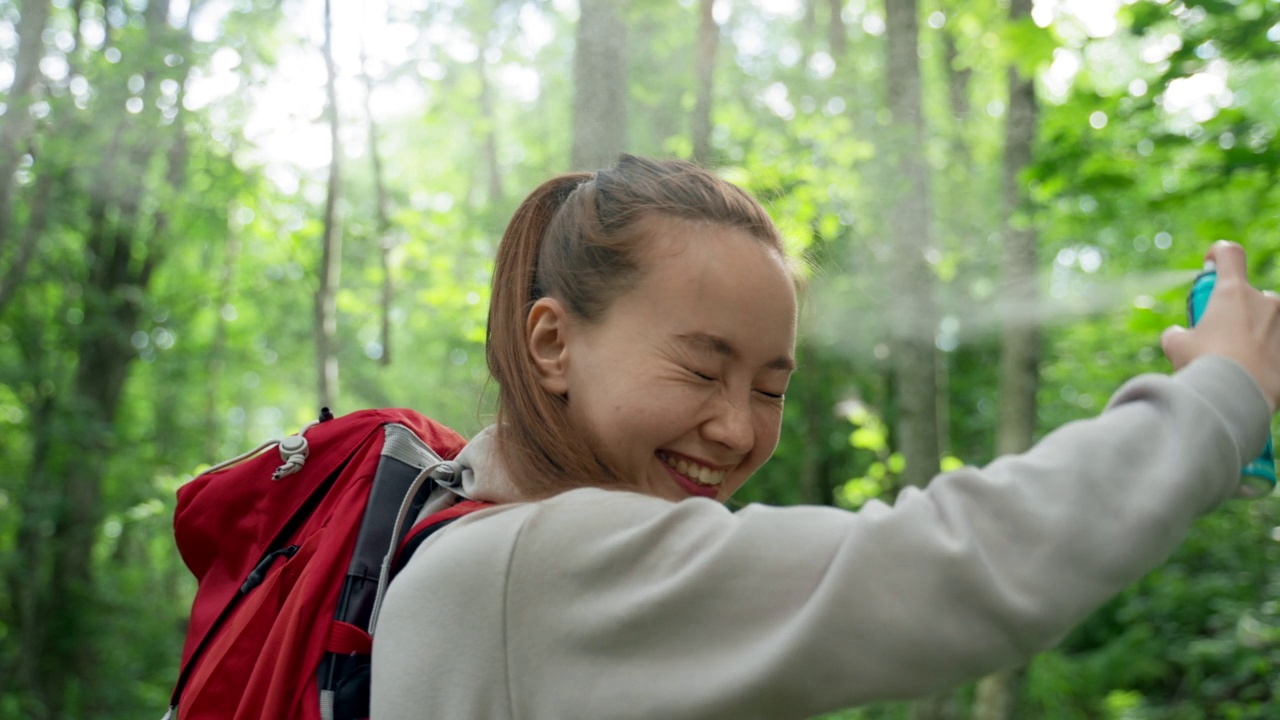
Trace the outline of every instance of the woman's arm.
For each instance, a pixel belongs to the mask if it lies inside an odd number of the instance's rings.
[[[782,508],[751,506],[733,515],[711,501],[670,502],[598,489],[572,492],[543,503],[524,522],[507,574],[504,625],[511,698],[518,717],[803,718],[824,710],[882,699],[906,698],[980,676],[1051,646],[1096,607],[1167,558],[1194,519],[1234,492],[1241,467],[1261,450],[1270,408],[1255,382],[1236,363],[1210,355],[1172,376],[1141,376],[1119,390],[1102,416],[1059,428],[1027,453],[940,476],[924,491],[907,489],[892,507],[874,502],[856,513],[818,507]]]

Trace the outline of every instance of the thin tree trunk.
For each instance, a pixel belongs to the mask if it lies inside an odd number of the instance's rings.
[[[969,82],[972,75],[972,69],[956,67],[959,56],[955,34],[955,30],[949,22],[942,35],[944,59],[944,68],[948,78],[948,99],[950,111],[955,122],[959,124],[968,117],[970,108],[969,93]]]
[[[953,152],[953,163],[963,168],[969,167],[972,162],[971,154],[964,130],[970,113],[970,102],[969,97],[972,68],[957,68],[959,54],[956,38],[956,23],[949,21],[942,31],[944,62],[944,70],[947,80],[951,140],[950,144]]]
[[[382,274],[381,305],[381,349],[380,364],[385,367],[391,365],[391,309],[394,296],[391,255],[393,249],[392,224],[390,217],[389,199],[384,176],[383,166],[379,145],[379,131],[372,108],[372,97],[375,85],[367,66],[367,58],[362,48],[361,65],[365,88],[365,110],[368,127],[368,139],[375,193],[376,230],[379,248]],[[482,104],[486,96],[482,85]]]
[[[1015,68],[1010,68],[1008,77],[1010,102],[1006,128],[1007,134],[1002,186],[1007,215],[1004,269],[1008,307],[1019,307],[1017,315],[1022,321],[1006,323],[1003,344],[997,453],[1004,454],[1023,452],[1032,445],[1036,420],[1036,394],[1039,382],[1040,337],[1035,309],[1039,302],[1037,287],[1037,237],[1034,229],[1018,222],[1015,217],[1026,197],[1020,178],[1022,172],[1031,164],[1037,120],[1037,106],[1033,78],[1021,76]],[[1029,15],[1031,0],[1013,0],[1012,10],[1015,19]]]
[[[895,370],[898,445],[905,461],[904,482],[922,488],[939,472],[939,446],[937,400],[936,315],[934,271],[925,258],[932,247],[930,186],[923,154],[924,128],[918,46],[918,12],[915,0],[895,0],[886,4],[887,83],[891,123],[885,134],[887,155],[892,159],[892,166],[888,223],[893,249],[894,306],[898,309],[893,322],[892,352]],[[911,708],[914,720],[931,720],[944,717],[945,695],[919,701]]]
[[[0,124],[0,259],[4,256],[11,231],[14,180],[21,154],[35,128],[34,118],[28,112],[39,73],[39,63],[44,53],[44,43],[42,37],[48,23],[51,4],[48,0],[24,0],[17,31],[19,45],[14,67],[14,78],[6,97],[6,111]]]
[[[1007,322],[1004,329],[997,453],[1004,454],[1023,452],[1032,445],[1036,420],[1036,393],[1039,381],[1040,338],[1035,309],[1039,302],[1037,287],[1037,237],[1034,229],[1018,222],[1015,217],[1027,197],[1019,176],[1031,164],[1037,120],[1037,105],[1033,78],[1021,76],[1015,67],[1008,70],[1009,106],[1006,128],[1006,145],[1002,182],[1003,197],[1006,208],[1006,238],[1004,258],[1005,296],[1008,307],[1017,307],[1019,321]],[[1013,0],[1011,14],[1014,21],[1029,14],[1032,0]]]
[[[714,17],[715,0],[700,0],[700,20],[697,43],[696,68],[697,97],[691,123],[692,128],[692,158],[694,162],[704,165],[709,165],[711,157],[711,149],[713,86],[714,74],[720,31],[719,26]]]
[[[838,60],[843,58],[847,52],[848,40],[848,32],[842,16],[844,0],[829,0],[829,23],[828,32],[830,52],[832,56]]]
[[[488,179],[487,198],[488,203],[492,208],[500,205],[504,196],[501,171],[498,158],[497,139],[497,120],[492,106],[490,82],[487,77],[486,65],[483,52],[477,60],[477,68],[480,84],[479,106],[485,125],[483,152]]]
[[[815,35],[816,27],[817,6],[823,0],[803,0],[804,4],[804,9],[801,27],[801,37],[804,44],[805,55],[808,56],[812,51],[811,38]]]
[[[925,258],[932,247],[930,189],[922,151],[924,134],[919,62],[917,51],[918,22],[915,0],[897,0],[887,5],[888,92],[892,125],[886,136],[886,149],[893,162],[895,182],[891,184],[890,216],[887,223],[894,248],[895,307],[894,331],[899,419],[899,444],[906,460],[905,477],[907,484],[924,487],[938,471],[939,459],[937,432],[935,338],[937,308],[934,298],[934,271]]]
[[[612,165],[626,146],[627,130],[626,93],[627,83],[626,28],[623,17],[627,0],[581,0],[574,61],[574,103],[573,140],[571,164],[574,169],[592,170]]]
[[[1032,446],[1037,417],[1036,398],[1039,382],[1040,338],[1035,309],[1038,304],[1036,235],[1035,230],[1016,221],[1015,216],[1026,198],[1019,176],[1031,164],[1037,119],[1037,108],[1033,78],[1022,76],[1015,67],[1008,69],[1009,108],[1006,124],[1006,144],[1002,178],[1003,198],[1006,210],[1003,305],[1019,311],[1007,314],[1003,332],[999,394],[1000,400],[996,447],[998,455],[1021,453]],[[1010,720],[1014,717],[1023,668],[1019,667],[994,674],[980,681],[976,689],[973,720]],[[1010,11],[1010,21],[1017,22],[1030,15],[1031,0],[1013,0]]]
[[[336,296],[340,280],[341,258],[341,230],[337,213],[337,205],[341,188],[341,152],[336,87],[336,67],[332,50],[332,33],[331,0],[324,0],[324,34],[323,53],[327,74],[326,89],[327,99],[326,116],[330,124],[331,156],[323,223],[322,256],[315,306],[316,314],[318,386],[318,399],[320,407],[334,407],[338,389],[337,326]]]

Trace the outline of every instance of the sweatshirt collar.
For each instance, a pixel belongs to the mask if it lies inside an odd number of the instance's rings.
[[[433,514],[449,507],[462,499],[468,499],[498,504],[523,502],[529,499],[513,481],[511,476],[497,452],[496,426],[490,425],[474,436],[452,462],[461,473],[461,483],[456,485],[437,484],[432,489],[426,502],[415,519],[415,524]]]
[[[496,503],[522,502],[528,499],[522,491],[514,482],[504,463],[497,452],[496,426],[489,425],[469,441],[454,461],[461,466],[462,476],[461,495],[472,500]]]

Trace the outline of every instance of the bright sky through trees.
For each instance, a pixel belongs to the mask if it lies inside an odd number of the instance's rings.
[[[288,21],[278,50],[278,67],[258,86],[245,91],[238,52],[225,46],[214,53],[207,70],[195,74],[187,89],[187,106],[194,109],[225,102],[239,92],[248,111],[246,138],[254,144],[247,156],[266,164],[269,175],[285,190],[298,188],[297,172],[311,173],[328,165],[327,130],[320,121],[324,100],[324,64],[315,48],[320,40],[322,0],[289,0],[283,4]],[[414,42],[429,42],[454,61],[473,62],[479,51],[472,37],[457,27],[437,22],[421,33],[405,19],[421,4],[399,0],[368,0],[362,3],[334,3],[335,53],[340,78],[339,101],[344,107],[344,118],[353,118],[363,102],[361,52],[367,53],[368,70],[376,79],[412,56]],[[553,26],[541,11],[528,4],[520,10],[518,40],[491,59],[493,79],[502,94],[530,103],[538,96],[542,78],[526,65],[507,61],[512,55],[530,57],[553,40]],[[1106,38],[1115,33],[1119,0],[1036,0],[1032,17],[1042,28],[1051,24],[1067,39]],[[1225,62],[1170,86],[1162,101],[1171,114],[1184,114],[1201,123],[1229,102]],[[408,117],[421,110],[428,99],[413,78],[403,77],[377,88],[372,108],[380,121]],[[1040,79],[1051,98],[1064,98],[1085,60],[1078,51],[1061,47]],[[212,42],[219,36],[221,24],[232,5],[231,0],[208,0],[191,28],[198,41]],[[798,18],[803,12],[800,0],[758,0],[754,3],[764,15]],[[847,21],[860,22],[868,32],[883,31],[883,18],[856,0],[846,8]],[[759,100],[777,112],[787,113],[786,86],[774,85]],[[1169,55],[1157,39],[1141,49],[1141,58],[1150,65]],[[737,36],[739,46],[765,51],[762,40],[747,26]],[[416,70],[426,78],[439,79],[445,69],[437,62],[420,62]],[[363,151],[363,133],[350,132],[348,151],[358,157]],[[556,0],[553,10],[573,12],[574,0]],[[188,11],[184,0],[176,0],[171,12],[179,17]],[[721,21],[729,20],[729,5],[717,5]],[[0,46],[13,30],[6,24],[0,27]],[[1098,62],[1115,62],[1116,57],[1099,57]],[[1116,54],[1132,51],[1116,47]]]

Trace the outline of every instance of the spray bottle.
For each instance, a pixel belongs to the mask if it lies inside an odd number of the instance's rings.
[[[1271,493],[1277,482],[1272,437],[1268,432],[1267,442],[1262,454],[1243,468],[1239,493],[1241,497],[1252,498],[1263,497]],[[1188,326],[1194,327],[1204,312],[1216,283],[1216,268],[1213,261],[1206,261],[1203,271],[1195,278],[1187,300],[1188,316]]]

